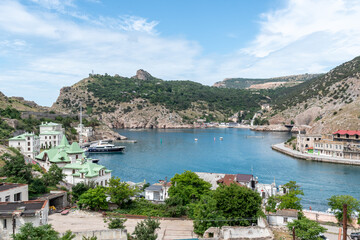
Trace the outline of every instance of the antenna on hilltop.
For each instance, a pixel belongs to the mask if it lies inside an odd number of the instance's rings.
[[[92,75],[94,75],[94,70],[92,70]]]

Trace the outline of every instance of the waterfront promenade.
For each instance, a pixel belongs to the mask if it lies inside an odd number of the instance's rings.
[[[275,144],[271,146],[273,150],[275,150],[284,154],[297,158],[306,160],[324,162],[340,164],[355,165],[359,165],[360,167],[360,160],[347,159],[343,158],[339,158],[328,156],[314,154],[306,153],[302,153],[298,151],[294,150],[291,149],[285,146],[284,143],[278,143],[280,144]]]

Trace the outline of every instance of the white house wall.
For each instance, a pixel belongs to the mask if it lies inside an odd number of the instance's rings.
[[[28,185],[23,185],[25,186],[22,186],[10,189],[4,191],[0,191],[0,202],[5,202],[5,198],[6,196],[10,196],[10,201],[8,202],[14,202],[14,195],[18,193],[21,193],[21,201],[28,201]]]

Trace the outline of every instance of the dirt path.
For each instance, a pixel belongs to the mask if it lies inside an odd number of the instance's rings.
[[[58,213],[53,214],[49,216],[48,223],[52,225],[55,230],[62,233],[68,230],[75,232],[89,231],[98,230],[107,230],[107,223],[104,223],[104,219],[100,213],[94,212],[89,212],[76,210],[71,212],[67,215],[63,216]],[[160,220],[160,229],[158,232],[158,239],[166,240],[175,239],[180,239],[193,238],[196,236],[193,232],[193,222],[190,220]],[[141,219],[128,219],[125,223],[126,228],[129,234],[133,232],[137,223],[141,221]]]

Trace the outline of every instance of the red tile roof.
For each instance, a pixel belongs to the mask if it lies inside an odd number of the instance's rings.
[[[235,184],[241,185],[237,182],[236,181],[236,175],[232,174],[227,174],[224,176],[225,177],[220,179],[216,182],[219,183],[221,183],[227,186],[228,186],[232,183],[237,183]]]
[[[334,131],[333,135],[335,134],[346,135],[344,134],[353,135],[360,135],[360,131],[343,130],[342,130],[339,130],[335,132]]]

